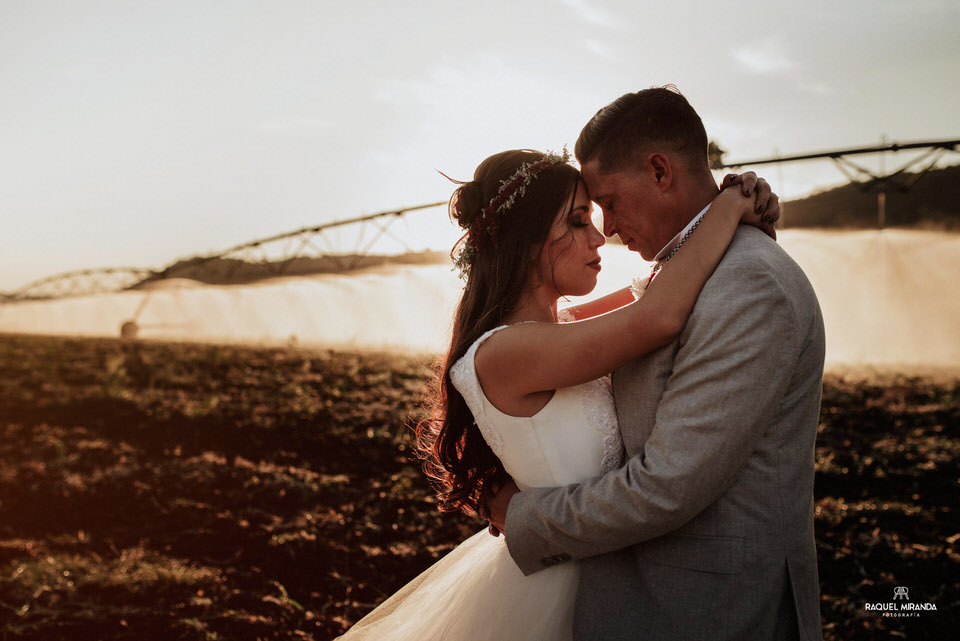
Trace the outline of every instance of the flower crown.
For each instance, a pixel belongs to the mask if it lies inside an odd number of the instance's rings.
[[[484,236],[489,237],[496,247],[496,233],[499,227],[499,218],[506,212],[526,193],[526,189],[544,169],[560,164],[569,164],[571,157],[565,146],[560,154],[548,152],[540,159],[522,164],[510,177],[502,181],[497,193],[471,224],[467,233],[458,244],[454,258],[454,267],[459,270],[459,277],[465,280],[470,267],[476,257],[480,245]]]

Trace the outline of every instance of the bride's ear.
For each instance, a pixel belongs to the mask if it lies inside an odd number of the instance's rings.
[[[530,254],[528,262],[526,281],[527,285],[536,288],[541,284],[540,261],[542,260],[543,252],[547,251],[546,247],[542,245],[534,245],[530,247]]]
[[[541,259],[543,252],[547,252],[547,242],[537,244],[532,244],[529,248],[530,253],[529,258],[529,262],[533,265],[537,265]]]

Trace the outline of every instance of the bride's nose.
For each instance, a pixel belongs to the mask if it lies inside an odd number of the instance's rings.
[[[595,248],[604,245],[606,240],[603,234],[598,230],[596,226],[590,225],[591,229],[590,238],[590,244],[591,248]]]

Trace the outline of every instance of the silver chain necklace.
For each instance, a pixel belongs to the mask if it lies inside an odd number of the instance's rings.
[[[683,235],[674,249],[666,256],[661,260],[656,263],[652,269],[650,278],[651,282],[653,278],[660,270],[664,264],[668,262],[691,236],[703,219],[702,215]]]

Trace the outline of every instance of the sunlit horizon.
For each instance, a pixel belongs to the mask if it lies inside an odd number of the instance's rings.
[[[138,323],[138,337],[147,339],[307,346],[440,354],[447,345],[453,312],[463,286],[449,264],[404,265],[392,264],[341,274],[326,274],[276,278],[224,286],[174,278],[135,290],[0,306],[0,331],[115,337],[128,320]],[[898,367],[956,368],[960,360],[960,337],[954,329],[960,313],[960,299],[941,296],[951,287],[960,266],[960,235],[910,230],[833,231],[800,229],[784,231],[777,242],[803,267],[819,297],[827,333],[827,368]],[[589,296],[562,300],[561,308],[615,291],[649,270],[650,265],[622,246],[601,246],[602,267],[597,287]]]

